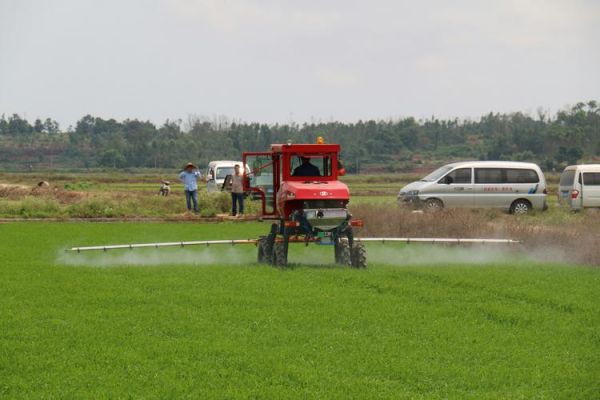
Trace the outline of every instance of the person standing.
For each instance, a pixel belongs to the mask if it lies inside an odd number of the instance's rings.
[[[239,217],[242,217],[244,213],[243,178],[243,174],[240,170],[240,165],[235,164],[234,169],[234,173],[231,178],[232,212],[231,215],[236,217],[236,213]],[[237,213],[238,207],[239,204],[239,214]]]
[[[168,196],[170,193],[170,181],[162,181],[159,191],[159,195],[164,196]]]
[[[199,213],[198,202],[198,193],[197,180],[202,176],[198,169],[194,164],[190,162],[184,166],[184,170],[179,174],[180,181],[184,184],[184,188],[186,199],[186,203],[188,211],[192,211],[192,202],[193,204],[193,209],[195,213]]]

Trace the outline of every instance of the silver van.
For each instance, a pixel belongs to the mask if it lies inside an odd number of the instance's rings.
[[[545,177],[538,165],[532,163],[499,161],[472,161],[454,163],[443,166],[422,179],[411,183],[401,189],[398,195],[399,202],[412,204],[423,207],[428,210],[435,210],[445,207],[488,208],[500,208],[516,214],[524,214],[533,209],[542,210],[547,209],[546,194],[547,194]]]
[[[580,210],[583,208],[596,207],[600,207],[600,164],[584,164],[580,165],[574,165],[566,167],[560,178],[558,194],[559,204],[568,206],[573,210]]]

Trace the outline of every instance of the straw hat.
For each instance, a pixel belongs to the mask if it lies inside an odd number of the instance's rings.
[[[191,167],[193,169],[197,169],[197,166],[190,162],[188,162],[184,167],[184,169],[190,168]]]

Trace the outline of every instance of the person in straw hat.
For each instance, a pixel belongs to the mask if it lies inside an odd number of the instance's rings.
[[[164,196],[168,196],[170,193],[170,181],[166,180],[162,180],[164,181],[161,181],[161,185],[159,191],[159,195]]]
[[[179,175],[179,179],[184,185],[184,189],[186,198],[186,202],[188,211],[192,211],[192,201],[193,203],[193,209],[195,213],[199,213],[198,202],[198,192],[197,180],[201,178],[201,174],[198,169],[194,164],[190,162],[185,165],[183,171]]]

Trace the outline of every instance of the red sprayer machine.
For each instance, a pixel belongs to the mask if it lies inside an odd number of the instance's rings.
[[[355,238],[354,229],[363,226],[362,221],[354,219],[348,209],[350,194],[348,186],[337,179],[346,173],[339,159],[340,144],[325,144],[320,136],[315,144],[273,144],[268,152],[243,152],[243,163],[248,167],[244,174],[244,190],[261,201],[261,218],[272,222],[269,233],[257,239],[212,240],[75,247],[67,250],[78,252],[96,250],[124,249],[223,244],[256,244],[258,253],[258,262],[283,267],[287,266],[289,243],[328,245],[333,246],[335,263],[360,268],[368,266],[364,242],[386,242],[462,244],[471,243],[513,244],[519,241],[504,239],[426,238]]]
[[[258,262],[265,262],[282,267],[287,265],[288,243],[314,243],[334,246],[335,263],[350,265],[357,267],[366,267],[366,253],[362,243],[354,240],[353,228],[362,226],[362,221],[353,219],[347,208],[351,196],[346,184],[337,179],[345,172],[339,160],[340,144],[324,144],[320,137],[316,144],[273,144],[270,152],[247,152],[243,154],[244,163],[250,167],[250,172],[245,180],[245,189],[258,194],[262,201],[262,216],[273,220],[270,233],[258,240]],[[271,182],[271,187],[256,184],[261,181],[261,176],[263,183],[266,176]]]

